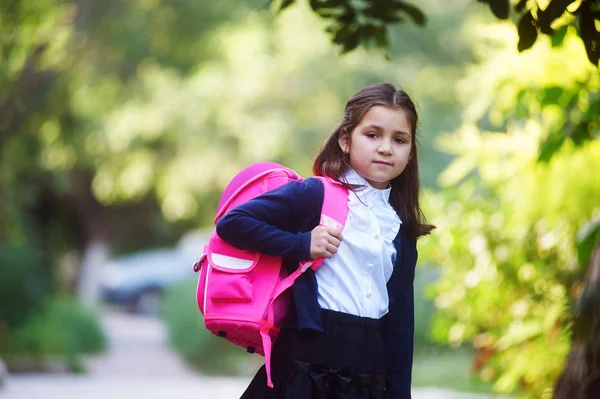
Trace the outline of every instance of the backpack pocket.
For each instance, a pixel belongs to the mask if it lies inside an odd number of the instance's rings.
[[[252,301],[252,285],[251,278],[252,274],[251,270],[255,264],[255,260],[249,259],[244,259],[226,255],[212,253],[209,260],[211,268],[209,278],[211,281],[208,287],[208,298],[213,302],[248,302]]]
[[[239,301],[250,302],[252,299],[252,286],[249,278],[245,275],[238,275],[234,274],[227,277],[227,285],[218,285],[211,289],[210,295],[212,302],[225,301]]]

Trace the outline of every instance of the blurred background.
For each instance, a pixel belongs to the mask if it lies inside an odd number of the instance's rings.
[[[342,115],[345,102],[366,84],[387,81],[404,88],[418,104],[424,215],[438,228],[420,241],[416,282],[416,348],[413,381],[415,399],[506,396],[542,398],[599,388],[600,316],[600,223],[600,79],[598,67],[600,2],[596,0],[562,1],[471,0],[400,2],[365,0],[276,1],[258,0],[47,0],[2,0],[0,7],[0,398],[130,397],[135,394],[157,399],[184,393],[207,398],[238,397],[263,359],[210,335],[195,304],[196,277],[192,268],[210,233],[219,195],[236,171],[255,161],[276,161],[310,177],[313,158]]]

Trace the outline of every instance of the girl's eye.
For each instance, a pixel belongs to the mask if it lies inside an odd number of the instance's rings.
[[[397,138],[394,140],[398,143],[405,143],[406,141],[402,138]]]
[[[365,135],[370,138],[375,138],[377,137],[376,133],[370,132]]]

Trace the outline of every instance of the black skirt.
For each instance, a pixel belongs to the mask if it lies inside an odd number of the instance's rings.
[[[242,399],[388,399],[389,395],[385,389],[385,363],[380,320],[361,317],[328,310],[322,310],[324,332],[304,331],[283,327],[273,349],[271,364],[272,380],[275,388],[269,388],[266,383],[266,371],[264,366],[260,368],[241,398]]]

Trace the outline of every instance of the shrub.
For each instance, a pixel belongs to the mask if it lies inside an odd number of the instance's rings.
[[[189,364],[200,371],[209,374],[224,374],[235,375],[243,372],[245,362],[259,360],[258,355],[250,355],[242,348],[236,346],[221,338],[216,337],[204,327],[202,316],[196,304],[196,280],[173,285],[165,293],[162,309],[162,314],[168,328],[171,343],[174,347]]]
[[[34,359],[40,362],[49,357],[61,358],[66,359],[72,371],[80,370],[79,355],[97,353],[103,351],[106,346],[106,340],[102,329],[95,315],[84,309],[74,300],[61,298],[52,298],[41,312],[36,313],[25,321],[21,326],[9,332],[7,337],[0,345],[0,354],[5,355],[10,365],[11,359],[18,360],[23,358]]]
[[[0,327],[4,324],[9,328],[13,328],[24,322],[33,312],[41,310],[45,299],[49,293],[50,287],[48,272],[49,268],[44,268],[42,256],[33,248],[25,246],[14,246],[0,241],[0,265],[2,265],[2,277],[0,281]]]

